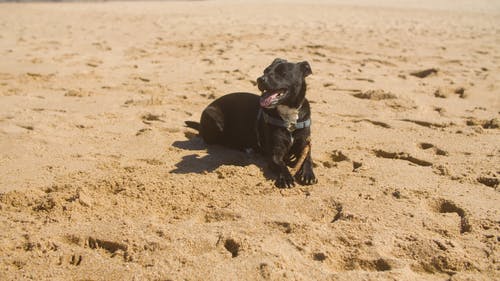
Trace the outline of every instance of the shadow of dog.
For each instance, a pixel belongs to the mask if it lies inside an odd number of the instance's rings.
[[[213,172],[221,166],[228,165],[242,167],[254,165],[260,168],[265,178],[269,180],[273,178],[267,163],[262,155],[252,151],[241,151],[224,147],[219,145],[206,145],[200,137],[196,136],[184,141],[175,141],[172,145],[177,148],[192,151],[206,152],[207,154],[203,156],[200,156],[201,153],[195,153],[188,155],[182,157],[182,160],[175,164],[176,168],[170,171],[170,173],[179,174],[187,174],[194,173],[201,174]]]

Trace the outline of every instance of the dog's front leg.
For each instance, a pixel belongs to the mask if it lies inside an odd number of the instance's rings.
[[[271,161],[273,168],[278,174],[278,176],[275,185],[280,188],[286,188],[284,187],[290,188],[295,186],[294,179],[287,167],[285,163],[284,158],[287,152],[287,148],[284,144],[280,146],[276,146],[273,150]]]
[[[317,183],[317,179],[313,171],[313,166],[310,148],[307,153],[307,155],[296,175],[297,178],[301,184],[310,185]]]

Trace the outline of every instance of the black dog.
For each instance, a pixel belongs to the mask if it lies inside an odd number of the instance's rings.
[[[295,176],[301,184],[313,184],[317,182],[313,171],[310,147],[310,127],[311,123],[309,103],[305,97],[306,91],[305,77],[313,73],[308,62],[292,63],[282,59],[276,59],[264,71],[263,75],[257,79],[258,88],[262,92],[261,96],[249,93],[234,93],[223,96],[210,104],[202,113],[200,123],[186,121],[187,126],[199,130],[201,136],[207,144],[221,144],[231,148],[242,149],[252,148],[261,152],[270,158],[271,167],[279,174],[275,184],[279,187],[294,187],[294,178],[286,166],[296,164],[301,165],[296,172]]]

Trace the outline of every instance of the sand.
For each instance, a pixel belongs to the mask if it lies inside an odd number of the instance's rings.
[[[0,13],[0,280],[500,280],[500,129],[500,6],[498,1],[303,1],[237,1],[58,3],[1,3]],[[312,106],[312,153],[319,184],[288,189],[276,189],[265,159],[260,155],[205,145],[192,129],[184,127],[184,120],[198,121],[203,108],[216,98],[234,91],[258,92],[254,81],[275,57],[311,63],[307,94]]]

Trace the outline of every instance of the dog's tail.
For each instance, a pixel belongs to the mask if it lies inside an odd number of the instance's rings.
[[[195,129],[195,130],[200,131],[201,126],[199,122],[191,121],[185,121],[186,126],[190,128]]]

